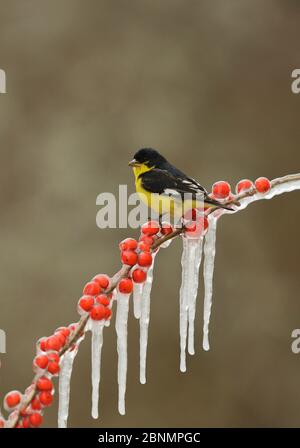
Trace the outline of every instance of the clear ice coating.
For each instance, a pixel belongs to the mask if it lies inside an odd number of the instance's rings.
[[[73,349],[66,352],[61,358],[60,364],[59,383],[59,392],[58,415],[58,428],[67,428],[67,423],[69,411],[70,391],[70,384],[73,366],[74,360],[76,356],[80,342],[84,339],[84,335],[77,340],[76,344]]]
[[[133,303],[134,315],[136,319],[140,319],[141,315],[142,294],[143,292],[143,283],[133,283]]]
[[[144,284],[141,302],[140,330],[140,383],[145,385],[146,381],[146,362],[147,352],[148,336],[148,332],[150,317],[150,306],[151,292],[153,280],[153,274],[154,264],[156,253],[152,253],[152,264],[148,270],[147,278]]]
[[[285,177],[272,180],[271,183],[271,188],[269,192],[264,194],[262,193],[257,193],[251,196],[246,197],[240,200],[240,207],[236,208],[235,213],[247,207],[251,203],[258,200],[267,199],[271,199],[276,196],[285,193],[300,189],[300,180],[299,178],[300,174],[295,174],[293,175],[285,176]],[[224,211],[227,213],[231,213],[233,212]]]
[[[67,428],[67,423],[69,411],[70,391],[70,383],[72,372],[73,364],[76,354],[74,349],[73,351],[65,353],[61,361],[60,367],[59,384],[59,396],[58,419],[58,428]]]
[[[300,183],[299,174],[293,174],[295,175],[291,175],[278,179],[274,179],[271,183],[271,188],[270,192],[267,193],[264,198],[266,199],[270,199],[277,195],[278,195],[300,189]]]
[[[98,321],[90,319],[90,323],[89,327],[92,333],[91,344],[91,349],[92,357],[91,361],[92,379],[92,409],[91,413],[93,418],[97,419],[99,415],[99,391],[100,379],[101,361],[101,357],[103,342],[103,335],[104,321]]]
[[[188,350],[189,354],[193,355],[195,354],[194,343],[194,326],[196,307],[196,303],[198,291],[199,275],[199,271],[201,263],[202,256],[203,240],[203,236],[199,239],[194,241],[195,246],[194,271],[192,279],[193,286],[190,291],[188,305]]]
[[[115,326],[117,335],[118,368],[118,410],[121,415],[125,415],[125,397],[126,389],[127,367],[127,326],[128,322],[129,302],[130,294],[123,294],[118,291],[116,295],[117,305]]]
[[[207,351],[210,349],[208,334],[209,334],[209,324],[211,312],[212,303],[213,285],[213,279],[214,267],[216,239],[217,219],[213,214],[210,214],[208,218],[209,224],[208,230],[205,237],[204,250],[204,266],[203,270],[204,274],[204,307],[203,318],[204,322],[203,327],[203,349]]]
[[[185,235],[182,237],[183,245],[183,249],[181,261],[182,269],[182,280],[180,290],[180,361],[180,372],[186,372],[186,349],[188,329],[189,324],[189,332],[188,347],[189,353],[194,354],[194,324],[198,286],[199,269],[201,261],[202,253],[203,238],[192,238]]]
[[[204,287],[205,291],[204,304],[204,314],[203,337],[203,350],[209,350],[210,348],[208,336],[209,332],[209,322],[211,313],[213,286],[213,277],[214,267],[217,220],[221,214],[233,214],[246,208],[251,203],[259,200],[270,199],[278,195],[300,189],[300,183],[299,174],[291,175],[271,181],[271,188],[269,192],[265,193],[257,193],[253,195],[240,199],[240,206],[235,208],[234,212],[225,210],[219,210],[216,212],[209,215],[209,227],[208,232],[205,238],[204,251],[205,258],[204,263]]]

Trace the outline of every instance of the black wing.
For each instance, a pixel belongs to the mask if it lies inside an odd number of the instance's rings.
[[[180,179],[187,185],[190,185],[192,189],[198,189],[196,190],[203,191],[206,195],[208,194],[204,187],[201,186],[197,181],[192,178],[191,178],[177,168],[173,165],[166,161],[166,162],[162,163],[160,167],[159,168],[167,171],[172,174],[175,178]]]
[[[156,168],[140,175],[141,182],[144,189],[152,193],[165,194],[174,197],[179,196],[183,197],[183,195],[188,193],[194,196],[199,195],[206,196],[206,192],[203,187],[193,180],[187,177],[180,177],[174,175],[168,171]]]

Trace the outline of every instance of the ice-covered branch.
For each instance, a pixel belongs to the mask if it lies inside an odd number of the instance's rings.
[[[41,338],[37,343],[36,355],[33,362],[34,377],[30,385],[23,394],[17,391],[11,391],[4,398],[4,407],[9,414],[6,420],[0,415],[0,427],[12,428],[17,427],[37,427],[41,425],[43,412],[52,402],[54,390],[52,378],[59,375],[59,427],[66,427],[68,417],[71,374],[74,360],[80,344],[88,330],[92,331],[92,417],[97,418],[98,412],[101,354],[104,327],[109,326],[114,302],[117,303],[116,327],[118,342],[119,413],[125,414],[125,400],[127,365],[127,324],[130,296],[134,290],[134,316],[140,320],[140,383],[146,383],[146,358],[150,312],[150,296],[153,277],[153,263],[159,249],[167,246],[172,240],[181,235],[184,248],[182,258],[182,283],[180,293],[180,371],[186,371],[186,345],[190,354],[194,354],[194,324],[199,274],[204,241],[204,306],[203,349],[209,350],[208,333],[212,302],[213,276],[217,220],[224,214],[233,214],[243,209],[252,202],[262,199],[270,199],[279,194],[300,189],[300,174],[293,174],[269,182],[266,178],[259,178],[254,183],[245,179],[237,183],[236,194],[232,194],[229,185],[225,182],[217,182],[212,188],[212,196],[227,205],[232,206],[232,211],[221,209],[212,209],[205,212],[196,210],[196,220],[193,224],[174,229],[169,225],[150,222],[142,226],[139,241],[129,238],[120,243],[122,268],[111,278],[104,274],[99,274],[86,284],[78,304],[78,311],[81,316],[77,323],[57,329],[51,336]]]
[[[6,395],[4,402],[5,408],[11,412],[7,421],[0,417],[0,428],[4,426],[8,428],[31,426],[39,426],[42,421],[41,411],[47,404],[40,404],[36,398],[42,394],[47,394],[49,402],[54,391],[51,379],[51,372],[45,368],[50,365],[47,356],[54,352],[59,359],[60,365],[60,379],[59,390],[61,399],[59,409],[59,427],[65,427],[67,422],[71,373],[75,356],[78,350],[80,340],[83,338],[85,331],[91,329],[93,334],[93,360],[97,359],[93,369],[98,385],[93,382],[93,416],[97,419],[98,396],[97,389],[100,379],[97,372],[100,368],[100,359],[97,352],[100,333],[96,330],[100,329],[102,334],[101,322],[105,319],[100,319],[98,327],[97,316],[92,316],[86,311],[81,317],[78,322],[69,326],[56,330],[52,336],[39,340],[37,346],[37,354],[34,364],[36,373],[29,388],[22,394],[17,391],[13,391]],[[157,235],[159,229],[155,229],[154,236],[145,235],[146,242],[141,238],[142,250],[139,250],[139,256],[146,248],[149,252],[155,252],[168,240],[171,233],[173,238],[180,233],[176,230],[172,233],[170,227],[167,232],[163,232]],[[107,287],[103,289],[104,293],[109,298],[123,279],[128,279],[130,285],[132,281],[128,277],[133,269],[132,261],[129,265],[124,262],[120,270],[110,278]],[[134,239],[129,239],[119,244],[123,247],[122,253],[126,252],[125,248],[126,244],[139,245]],[[87,298],[92,296],[86,294],[82,298],[83,311],[88,310]],[[93,286],[93,280],[84,287],[84,293],[88,293]],[[145,347],[141,355],[141,364],[145,365]],[[59,336],[63,339],[63,345],[53,339]],[[42,347],[44,340],[48,340],[49,347]],[[38,380],[48,378],[45,386]],[[138,256],[130,247],[128,252]],[[146,267],[144,267],[146,284],[147,283]],[[143,340],[146,336],[142,336],[141,345],[145,346]],[[144,312],[140,322],[145,322]],[[141,335],[146,334],[141,329]],[[123,401],[125,391],[123,386]],[[101,293],[100,289],[96,292]],[[152,276],[152,267],[150,271]],[[100,275],[93,278],[101,277]]]
[[[212,195],[222,201],[227,205],[232,206],[233,211],[223,210],[211,210],[210,218],[211,220],[208,233],[205,238],[204,252],[205,256],[204,267],[204,288],[205,292],[204,303],[203,349],[207,351],[210,347],[208,338],[210,317],[212,304],[213,278],[216,239],[216,227],[218,219],[224,214],[232,214],[238,212],[247,207],[250,203],[264,199],[270,199],[278,195],[295,190],[300,190],[300,173],[277,178],[271,181],[263,177],[257,179],[254,183],[247,179],[241,180],[236,186],[236,193],[235,195],[230,192],[230,185],[225,182],[217,182],[213,187]]]
[[[277,178],[270,181],[269,188],[267,184],[263,185],[266,189],[265,193],[263,187],[262,191],[254,184],[245,184],[250,186],[248,188],[241,188],[240,192],[235,196],[231,197],[226,203],[228,205],[237,201],[241,202],[242,208],[244,208],[251,202],[262,199],[270,199],[278,195],[295,190],[300,189],[300,175],[298,172],[297,174],[287,175],[283,177]],[[244,182],[252,182],[247,180],[241,180],[237,185],[242,187]],[[247,199],[252,196],[252,200],[248,203]],[[256,181],[258,186],[260,179],[266,179],[264,178],[260,178]]]

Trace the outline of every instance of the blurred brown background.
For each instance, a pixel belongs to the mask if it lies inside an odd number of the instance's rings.
[[[127,163],[138,147],[150,145],[159,149],[173,162],[208,187],[217,179],[226,179],[234,185],[240,178],[265,175],[271,178],[299,171],[299,121],[300,95],[291,94],[291,71],[299,66],[299,32],[300,6],[297,1],[150,0],[28,1],[0,0],[0,65],[7,73],[7,95],[0,95],[0,133],[1,137],[0,188],[1,213],[0,228],[0,291],[1,303],[0,326],[7,332],[7,355],[1,355],[0,386],[1,397],[10,389],[25,389],[32,377],[31,364],[36,340],[59,326],[77,320],[76,303],[84,283],[97,272],[115,273],[119,265],[118,241],[137,232],[131,230],[99,230],[96,226],[96,196],[103,191],[117,192],[119,184],[127,183],[133,192],[133,178]],[[114,322],[105,332],[101,389],[101,419],[94,422],[90,416],[90,348],[88,340],[82,345],[76,361],[72,383],[69,425],[73,427],[156,426],[298,426],[300,419],[300,357],[291,352],[291,331],[300,327],[299,272],[299,191],[268,201],[256,203],[240,214],[224,218],[219,226],[211,330],[211,351],[206,353],[201,350],[202,322],[202,292],[200,288],[197,318],[197,354],[188,358],[187,374],[179,373],[178,301],[181,246],[179,240],[158,257],[151,313],[147,385],[138,383],[138,324],[131,315],[129,327],[129,361],[126,417],[119,416],[117,410],[116,340]],[[45,415],[45,426],[56,426],[56,403]]]

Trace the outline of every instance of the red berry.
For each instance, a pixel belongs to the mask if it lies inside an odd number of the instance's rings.
[[[66,338],[62,332],[57,332],[53,335],[56,337],[57,337],[62,347],[65,344],[66,340]]]
[[[270,190],[271,186],[270,181],[265,177],[261,177],[257,179],[256,178],[255,185],[256,188],[259,193],[266,193]]]
[[[239,181],[236,186],[236,193],[238,194],[245,191],[248,191],[254,187],[253,183],[252,181],[247,179],[242,179],[244,180]]]
[[[214,183],[212,188],[212,192],[215,198],[220,199],[224,199],[228,197],[230,193],[230,184],[224,181],[219,181],[215,183]]]
[[[90,317],[94,320],[100,320],[104,319],[106,315],[105,306],[101,304],[94,306],[90,313]]]
[[[197,224],[194,220],[193,222],[190,222],[185,225],[185,233],[190,234],[194,234],[196,232],[197,228]]]
[[[164,222],[166,223],[162,223],[161,229],[161,233],[164,235],[166,235],[172,233],[173,229],[171,225],[171,224]]]
[[[22,427],[25,428],[30,428],[30,421],[28,416],[24,416],[26,417],[23,417],[21,423],[22,423]]]
[[[143,235],[138,239],[141,241],[143,241],[151,247],[154,242],[154,238],[153,236]]]
[[[121,251],[128,250],[135,250],[137,247],[137,241],[135,239],[131,238],[127,238],[125,239],[119,243],[119,247]]]
[[[47,391],[43,391],[39,393],[39,400],[42,405],[47,406],[51,405],[53,401],[53,397],[51,393],[52,392]]]
[[[89,295],[84,295],[79,299],[78,306],[83,310],[87,312],[89,312],[92,308],[94,305],[94,297]]]
[[[21,393],[17,391],[13,391],[9,393],[8,393],[5,398],[5,403],[8,408],[12,408],[18,405],[21,401]]]
[[[160,229],[160,225],[159,224],[157,221],[149,221],[142,225],[141,230],[142,233],[148,235],[154,235],[158,233]]]
[[[30,424],[34,427],[39,427],[41,425],[42,421],[42,417],[40,413],[34,413],[29,416]]]
[[[38,355],[34,360],[34,364],[39,367],[39,368],[44,369],[47,367],[48,363],[48,357],[45,355]]]
[[[54,362],[50,362],[47,368],[48,372],[53,375],[55,375],[59,373],[60,369],[59,363],[52,361]]]
[[[41,404],[37,396],[35,396],[31,402],[31,408],[34,410],[40,410],[41,408]]]
[[[110,281],[110,277],[105,274],[97,274],[93,279],[93,281],[97,282],[103,290],[106,290],[108,288]]]
[[[37,388],[42,391],[51,391],[53,388],[53,384],[51,380],[49,378],[45,377],[42,377],[38,379],[37,384]]]
[[[126,250],[127,251],[123,251],[121,255],[121,259],[122,263],[128,265],[132,266],[136,264],[137,260],[137,255],[134,251],[130,251]]]
[[[128,278],[125,278],[121,279],[118,285],[119,290],[121,293],[128,294],[132,292],[133,286],[132,280]]]
[[[152,255],[148,252],[141,252],[138,256],[138,263],[139,265],[144,267],[149,266],[152,264]]]
[[[51,351],[51,350],[55,351],[59,351],[62,345],[61,342],[60,337],[59,339],[58,335],[53,335],[55,336],[49,336],[51,337],[47,338],[45,345],[46,349],[46,351]]]
[[[111,317],[112,313],[111,309],[106,307],[105,310],[105,319],[107,320]]]
[[[151,248],[151,246],[145,242],[144,241],[140,241],[138,244],[138,249],[141,251],[150,252]]]
[[[132,278],[135,283],[142,283],[146,280],[147,276],[147,274],[146,272],[142,270],[137,268],[132,273]]]
[[[5,420],[0,418],[0,428],[4,428],[5,424]]]
[[[110,302],[110,301],[107,296],[108,295],[102,294],[100,294],[100,295],[96,297],[96,302],[105,306],[108,306]]]
[[[66,327],[60,327],[56,330],[55,331],[55,335],[56,333],[60,333],[62,334],[67,338],[70,334],[70,329]]]
[[[101,292],[101,288],[98,282],[94,281],[90,282],[89,282],[84,286],[83,293],[85,295],[96,295],[100,293]]]
[[[40,347],[40,348],[42,351],[46,351],[46,342],[47,338],[43,338],[39,340],[38,343]]]
[[[189,236],[194,237],[196,238],[202,236],[205,231],[208,227],[208,220],[206,216],[202,216],[197,218],[197,221],[195,221],[191,223],[186,224],[185,229],[185,233]]]
[[[53,352],[54,353],[48,353],[48,360],[51,362],[55,362],[59,363],[60,359],[59,355],[58,354]]]

